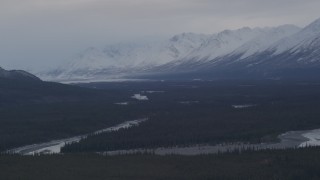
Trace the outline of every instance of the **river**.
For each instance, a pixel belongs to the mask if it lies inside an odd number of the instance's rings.
[[[254,149],[256,150],[275,149],[300,148],[308,146],[320,146],[320,128],[315,130],[297,131],[292,131],[282,134],[278,136],[280,142],[274,143],[249,144],[241,143],[242,142],[236,143],[229,143],[231,144],[226,143],[217,145],[197,145],[185,147],[156,148],[152,149],[139,149],[127,150],[109,151],[102,154],[106,155],[119,155],[124,154],[147,153],[152,153],[158,155],[169,155],[173,154],[180,155],[191,155],[214,154],[235,151],[235,150]]]
[[[287,132],[278,136],[280,141],[275,143],[247,144],[239,142],[240,143],[227,143],[215,145],[197,145],[185,147],[156,148],[150,149],[144,149],[122,150],[103,152],[103,154],[108,155],[131,154],[148,152],[153,153],[157,155],[167,155],[171,154],[184,155],[190,155],[213,154],[234,151],[234,150],[253,149],[257,150],[274,149],[299,148],[309,146],[320,146],[320,129],[314,129],[316,130],[294,131]],[[45,154],[56,154],[61,152],[61,148],[66,145],[64,144],[78,142],[82,139],[87,137],[89,134],[84,134],[86,135],[77,136],[69,138],[57,140],[50,141],[45,143],[35,144],[13,149],[7,152],[24,155]],[[104,129],[95,132],[90,134],[98,134],[102,133],[115,131],[136,126],[145,121],[149,119],[145,118],[131,121],[127,121],[123,123]]]
[[[61,152],[61,148],[65,146],[65,144],[78,142],[82,139],[87,137],[91,134],[98,134],[108,132],[117,131],[121,129],[124,129],[139,125],[141,123],[147,120],[147,118],[143,118],[145,119],[131,120],[133,121],[127,121],[123,123],[104,129],[96,131],[92,133],[73,137],[64,139],[55,140],[48,142],[30,145],[25,146],[17,148],[8,151],[6,152],[17,154],[25,155],[44,154],[56,154]]]

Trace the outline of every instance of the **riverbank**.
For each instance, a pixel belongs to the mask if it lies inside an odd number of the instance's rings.
[[[66,144],[79,142],[82,139],[87,137],[91,134],[95,134],[93,135],[110,132],[117,131],[121,129],[126,129],[134,126],[138,126],[139,124],[148,120],[149,119],[145,118],[143,119],[134,120],[130,121],[127,121],[123,123],[104,129],[96,131],[92,133],[73,137],[64,139],[56,140],[55,140],[48,142],[30,145],[17,148],[10,150],[7,151],[7,153],[24,155],[45,154],[57,154],[61,152],[61,148],[65,146]]]
[[[316,130],[297,131],[293,131],[287,132],[278,136],[279,142],[274,143],[249,144],[240,142],[236,143],[227,143],[215,145],[196,145],[185,147],[174,147],[166,148],[162,147],[150,149],[140,149],[122,150],[102,152],[102,154],[107,155],[123,155],[127,154],[148,153],[158,155],[185,155],[189,156],[193,155],[214,154],[230,152],[236,151],[253,150],[280,149],[284,149],[297,148],[311,146],[320,146],[320,129],[314,129]],[[83,135],[59,140],[54,140],[49,142],[25,146],[7,151],[8,153],[25,155],[44,154],[58,154],[61,152],[61,148],[67,144],[79,142],[82,139],[87,137],[91,134],[98,134],[116,131],[132,127],[137,126],[141,123],[147,120],[147,118],[130,121],[127,121],[123,123],[104,129],[88,134]]]
[[[214,154],[230,152],[236,151],[253,150],[279,149],[286,149],[303,147],[307,144],[311,145],[311,141],[313,146],[320,146],[320,139],[312,138],[316,136],[320,136],[320,128],[315,130],[299,131],[292,131],[282,134],[278,136],[280,142],[274,143],[249,144],[241,143],[242,142],[237,143],[213,145],[197,145],[186,147],[174,147],[166,148],[144,149],[123,150],[113,151],[109,151],[102,153],[105,155],[120,155],[142,153],[151,153],[157,155],[173,155],[171,154],[180,155],[188,155],[186,156],[195,155]]]

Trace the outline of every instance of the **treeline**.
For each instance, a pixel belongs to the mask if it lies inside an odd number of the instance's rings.
[[[306,179],[320,179],[320,148],[308,148],[306,149],[284,150],[268,150],[256,152],[249,151],[241,153],[233,153],[217,155],[181,156],[174,155],[166,156],[145,155],[103,156],[96,154],[78,154],[30,156],[4,155],[0,155],[0,179],[13,180],[27,179],[38,180],[57,180],[68,180],[72,179],[83,180],[98,180],[103,179],[130,180],[134,179],[145,180],[168,179],[172,180],[185,179],[204,179],[227,180],[235,179],[242,180],[262,180],[279,179],[283,180]]]

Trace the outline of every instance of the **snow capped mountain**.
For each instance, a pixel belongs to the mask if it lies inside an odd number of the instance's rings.
[[[308,36],[319,35],[320,33],[320,18],[316,20],[309,25],[304,28],[300,33],[305,35]]]
[[[213,72],[227,67],[234,68],[250,68],[252,72],[254,68],[259,69],[272,69],[271,67],[283,68],[287,67],[300,66],[302,62],[307,64],[320,62],[320,18],[303,29],[293,25],[285,25],[277,27],[257,28],[249,28],[247,27],[235,30],[226,30],[216,34],[205,35],[203,34],[185,33],[174,36],[167,40],[161,42],[147,43],[137,43],[110,45],[103,48],[90,48],[85,51],[66,64],[50,72],[41,73],[41,77],[48,79],[59,81],[70,80],[92,80],[114,78],[129,77],[135,74],[166,73],[186,72],[191,70],[200,72],[204,70]]]
[[[274,55],[278,55],[286,51],[290,50],[294,51],[296,49],[300,46],[303,46],[303,44],[309,44],[315,39],[320,36],[320,18],[309,25],[307,26],[297,33],[293,35],[286,38],[282,39],[273,46],[270,48],[275,51],[274,54]]]
[[[136,44],[124,44],[110,45],[100,49],[92,47],[79,54],[71,61],[52,71],[38,74],[45,79],[63,80],[80,79],[87,79],[96,78],[99,76],[118,77],[119,74],[127,73],[133,71],[139,71],[168,63],[176,59],[180,59],[188,54],[193,50],[201,45],[208,37],[208,35],[189,33],[184,33],[175,36],[166,41],[160,42]]]
[[[243,28],[234,31],[228,30],[223,31],[217,34],[215,34],[209,37],[200,47],[195,49],[191,54],[189,54],[188,58],[202,60],[211,60],[216,58],[230,53],[243,44],[257,37],[263,33],[263,31],[262,30],[258,28],[254,29],[248,28]]]
[[[111,45],[104,48],[103,49],[91,48],[87,50],[79,56],[74,59],[71,64],[71,68],[80,69],[82,68],[92,70],[108,68],[122,68],[127,69],[129,68],[155,66],[164,64],[170,62],[175,59],[180,58],[184,56],[204,42],[207,37],[206,35],[201,35],[190,33],[182,33],[184,34],[177,35],[173,37],[168,41],[143,44],[125,44]]]
[[[203,44],[184,57],[170,62],[162,66],[155,67],[150,71],[161,71],[159,72],[168,71],[192,71],[198,68],[208,68],[214,66],[218,66],[222,63],[230,62],[230,57],[236,57],[236,59],[232,58],[232,60],[236,61],[240,61],[247,58],[252,55],[257,54],[264,51],[270,47],[270,45],[285,37],[289,36],[296,33],[302,29],[298,27],[293,25],[284,25],[279,27],[271,28],[270,27],[264,28],[254,28],[252,29],[247,27],[240,29],[232,31],[230,30],[226,30],[219,33],[211,35]]]
[[[235,54],[243,54],[240,59],[243,59],[255,54],[255,53],[259,53],[265,51],[273,44],[278,41],[282,39],[290,36],[302,30],[298,27],[293,25],[284,25],[274,28],[270,28],[260,29],[261,33],[250,41],[244,44],[233,52]]]

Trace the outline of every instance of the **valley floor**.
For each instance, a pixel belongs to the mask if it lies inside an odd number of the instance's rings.
[[[228,82],[224,81],[216,82],[174,82],[96,83],[78,85],[85,87],[78,96],[70,101],[29,103],[0,106],[0,150],[4,151],[13,148],[41,142],[48,142],[53,139],[62,139],[79,136],[102,129],[98,134],[94,133],[76,143],[68,144],[61,150],[63,154],[57,155],[38,155],[34,156],[0,155],[0,180],[98,180],[113,179],[117,180],[132,179],[143,180],[164,179],[269,179],[320,179],[320,147],[283,150],[271,150],[253,151],[249,149],[241,152],[237,151],[221,154],[184,156],[178,155],[168,155],[152,152],[144,154],[143,151],[129,155],[104,156],[95,152],[137,149],[150,149],[161,147],[189,146],[196,144],[214,144],[243,142],[257,144],[275,142],[279,134],[290,131],[296,131],[285,135],[291,147],[304,146],[311,143],[318,145],[320,131],[307,131],[320,128],[320,84],[311,82],[297,82],[271,81]],[[129,120],[144,118],[148,116],[148,120],[134,127],[110,132],[106,127],[111,127]],[[70,92],[76,91],[71,88]]]
[[[150,153],[158,155],[193,155],[214,154],[230,152],[238,150],[243,151],[250,149],[251,150],[281,149],[297,148],[302,147],[315,146],[319,146],[320,142],[319,135],[320,137],[320,129],[314,129],[316,130],[296,131],[290,131],[285,133],[278,136],[279,142],[270,142],[266,143],[250,144],[241,142],[229,143],[223,143],[215,145],[211,145],[201,144],[185,146],[164,147],[160,147],[151,149],[146,148],[126,150],[119,150],[113,151],[99,152],[107,155],[123,155],[141,153]],[[13,154],[27,155],[42,154],[57,154],[61,153],[61,148],[63,148],[66,144],[77,143],[83,138],[87,138],[90,134],[87,134],[79,136],[64,139],[56,140],[38,144],[34,144],[6,151],[5,152]],[[137,120],[127,121],[123,123],[101,130],[91,133],[92,134],[110,133],[124,129],[131,128],[137,126],[141,123],[145,122],[148,119],[139,119]]]

